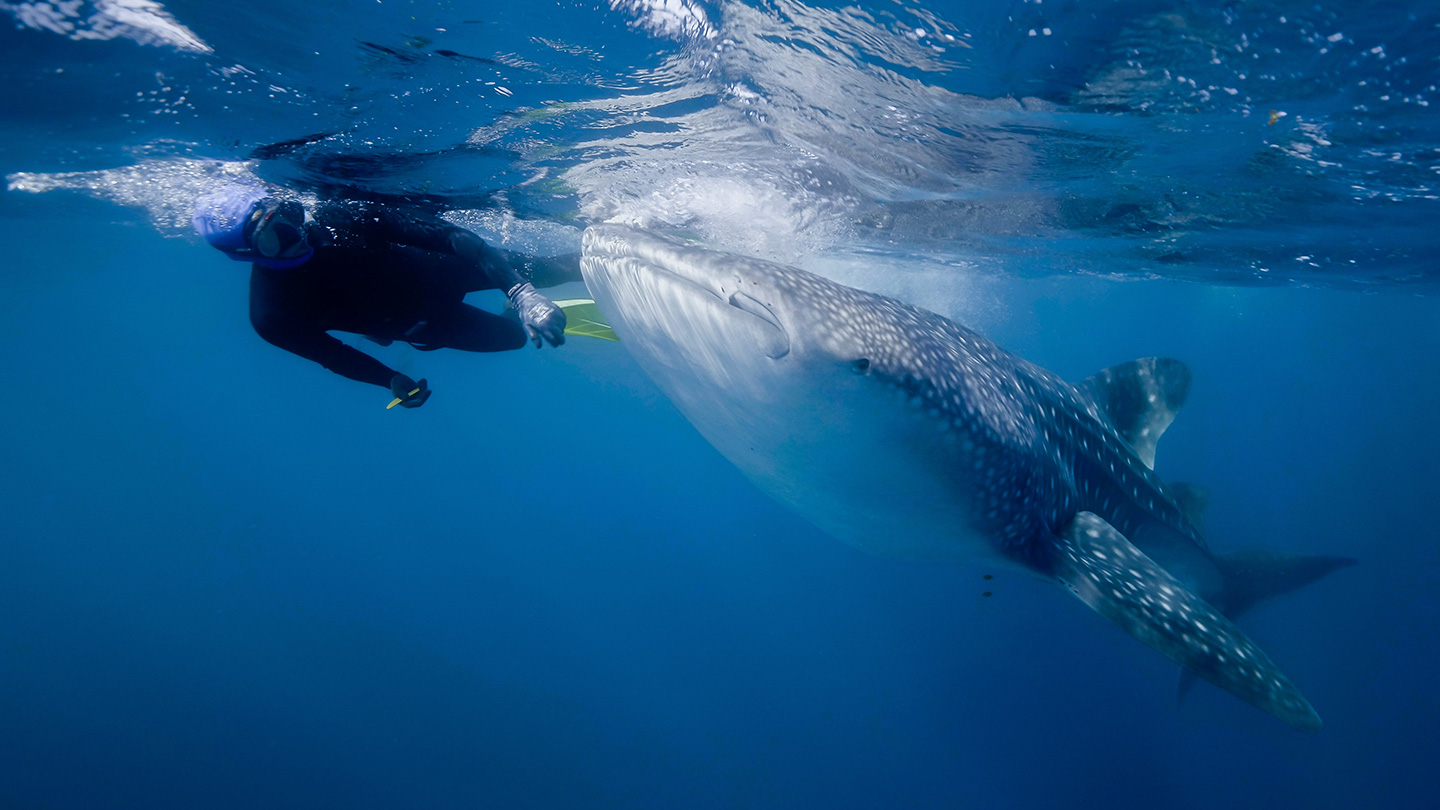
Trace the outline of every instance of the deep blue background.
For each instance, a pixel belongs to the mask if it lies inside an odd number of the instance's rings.
[[[246,330],[242,266],[107,217],[91,203],[45,203],[0,219],[17,270],[4,276],[2,352],[12,381],[3,406],[3,541],[0,547],[0,803],[11,807],[778,806],[1402,806],[1432,790],[1437,577],[1433,525],[1436,311],[1430,299],[1285,289],[1241,290],[1171,282],[981,281],[969,303],[1003,340],[1069,375],[1152,351],[1187,358],[1197,374],[1193,398],[1161,446],[1159,470],[1212,489],[1210,532],[1216,548],[1273,547],[1358,555],[1364,562],[1246,621],[1328,720],[1324,733],[1306,737],[1207,687],[1176,708],[1172,667],[1044,583],[874,559],[830,541],[757,493],[662,400],[617,346],[576,340],[558,352],[422,357],[438,393],[422,412],[384,411],[381,397],[272,350]]]
[[[1065,276],[1022,279],[987,276],[874,284],[950,314],[1072,380],[1141,355],[1184,358],[1196,374],[1191,400],[1160,446],[1158,472],[1211,490],[1208,532],[1215,549],[1278,548],[1357,556],[1363,562],[1245,619],[1245,627],[1296,681],[1327,721],[1323,733],[1304,736],[1204,684],[1177,706],[1174,667],[1043,581],[872,558],[827,538],[760,494],[689,427],[617,345],[576,339],[557,352],[390,354],[437,391],[422,411],[384,410],[385,396],[266,346],[247,325],[245,268],[186,238],[163,238],[141,214],[74,194],[0,195],[0,349],[6,383],[0,415],[0,808],[761,807],[1208,808],[1425,806],[1435,798],[1440,559],[1436,546],[1440,313],[1433,298],[1381,285],[1376,292]],[[43,113],[9,119],[0,153],[4,172],[86,167],[86,149],[46,139]],[[25,47],[125,61],[160,56],[127,43],[76,43],[20,31]],[[95,151],[144,133],[99,113]]]

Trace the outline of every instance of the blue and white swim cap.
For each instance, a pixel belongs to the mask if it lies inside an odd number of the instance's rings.
[[[197,199],[192,221],[195,230],[211,245],[235,260],[251,262],[271,269],[289,269],[300,266],[313,255],[313,247],[300,257],[282,259],[262,256],[248,243],[246,230],[248,222],[256,207],[273,195],[263,186],[247,183],[231,183],[205,193]]]

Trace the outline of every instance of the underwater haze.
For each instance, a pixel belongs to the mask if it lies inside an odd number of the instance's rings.
[[[1419,0],[1021,0],[802,2],[791,0],[551,0],[547,2],[0,0],[0,349],[9,381],[0,420],[0,808],[986,808],[1402,808],[1434,805],[1440,721],[1440,499],[1440,8]],[[1266,549],[1353,557],[1360,561],[1239,621],[1315,706],[1325,729],[1304,735],[1206,683],[1177,700],[1178,668],[1047,582],[1005,570],[874,557],[836,541],[763,494],[696,432],[619,344],[573,337],[562,347],[484,355],[354,343],[435,390],[424,409],[385,409],[389,396],[264,343],[248,322],[248,268],[208,247],[189,226],[197,195],[229,180],[264,180],[313,200],[341,196],[425,207],[505,248],[554,257],[576,252],[585,226],[613,222],[801,268],[941,313],[1071,381],[1140,356],[1178,357],[1194,372],[1190,398],[1159,446],[1156,474],[1210,491],[1205,533],[1212,550]],[[475,293],[469,302],[498,311],[499,293]]]

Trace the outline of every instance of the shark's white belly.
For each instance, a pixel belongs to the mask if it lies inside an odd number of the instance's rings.
[[[860,387],[851,392],[826,391],[830,395],[797,408],[771,407],[756,413],[736,413],[732,403],[700,396],[679,406],[701,433],[762,489],[838,539],[873,553],[904,558],[955,560],[992,557],[993,544],[975,531],[969,487],[960,485],[953,462],[956,437],[938,432],[934,420],[904,404],[902,395]],[[677,401],[688,399],[676,392]]]
[[[839,539],[875,553],[908,558],[955,560],[992,556],[992,543],[972,529],[971,486],[962,486],[962,477],[975,474],[956,462],[957,445],[966,439],[941,427],[946,423],[907,403],[904,393],[807,354],[794,338],[741,314],[719,298],[667,294],[666,285],[684,282],[630,277],[619,263],[613,263],[591,286],[633,355],[704,437],[766,492]],[[714,339],[722,329],[727,339]]]

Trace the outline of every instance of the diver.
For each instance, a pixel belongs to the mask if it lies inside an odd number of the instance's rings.
[[[566,313],[535,288],[578,278],[578,269],[550,259],[528,262],[531,280],[520,277],[506,257],[524,258],[494,248],[473,233],[426,213],[359,201],[325,201],[307,208],[294,198],[257,185],[235,183],[212,191],[198,198],[192,222],[199,235],[234,260],[251,262],[250,320],[257,333],[269,343],[317,363],[344,377],[390,389],[394,398],[389,406],[420,407],[432,394],[424,379],[415,381],[327,333],[331,330],[359,334],[384,346],[399,340],[422,350],[449,348],[478,352],[517,350],[530,341],[560,346],[565,340]],[[511,306],[503,316],[463,303],[466,292],[503,289]]]

